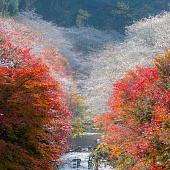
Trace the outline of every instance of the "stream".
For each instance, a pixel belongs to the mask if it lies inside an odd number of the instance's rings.
[[[66,154],[62,156],[61,161],[62,159],[62,162],[59,169],[60,170],[97,170],[97,169],[95,169],[95,165],[93,163],[91,168],[88,168],[88,163],[89,157],[91,153],[92,152],[85,151],[86,149],[89,150],[86,148],[84,148],[82,152],[72,152],[66,153]],[[114,170],[113,168],[108,165],[105,164],[107,163],[101,163],[98,168],[98,169],[99,170]],[[81,159],[80,166],[77,168],[74,164],[73,159]]]

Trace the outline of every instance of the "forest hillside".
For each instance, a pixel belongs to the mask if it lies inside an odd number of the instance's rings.
[[[115,168],[122,169],[169,169],[170,143],[169,135],[170,119],[169,67],[170,59],[170,12],[168,12],[168,1],[139,1],[113,1],[94,0],[90,3],[82,0],[67,1],[58,0],[54,1],[24,0],[1,1],[0,34],[0,120],[0,169],[53,169],[53,163],[59,164],[61,155],[69,150],[68,137],[82,134],[88,126],[95,123],[96,129],[105,134],[98,147],[95,151],[98,160],[107,159],[108,163]],[[109,15],[101,11],[104,6]],[[60,16],[55,10],[62,12]],[[142,14],[142,8],[147,11]],[[24,9],[35,9],[29,11]],[[98,22],[102,19],[102,23]]]
[[[123,33],[124,31],[124,27],[130,25],[134,22],[142,18],[147,18],[150,16],[154,16],[158,14],[163,11],[169,11],[169,0],[120,0],[61,0],[4,0],[0,0],[0,10],[3,14],[10,13],[11,15],[15,15],[22,11],[30,10],[34,9],[37,14],[43,16],[43,19],[53,22],[59,26],[66,27],[72,27],[77,25],[86,26],[92,26],[99,29],[106,30],[115,30],[119,31]]]

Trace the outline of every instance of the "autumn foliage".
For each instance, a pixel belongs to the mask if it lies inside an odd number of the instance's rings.
[[[5,26],[1,26],[0,29],[0,169],[14,169],[18,170],[31,169],[52,169],[52,162],[59,160],[60,155],[68,149],[67,137],[72,129],[69,118],[71,114],[68,110],[65,100],[65,93],[60,84],[51,72],[51,69],[46,62],[30,53],[30,48],[24,43],[22,47],[17,45],[18,41],[24,39],[15,31],[11,32],[6,30]],[[61,62],[67,62],[63,58]],[[13,37],[17,37],[14,41]],[[60,70],[63,69],[61,65]]]
[[[137,67],[134,71],[130,70],[123,78],[121,78],[114,84],[113,93],[108,104],[110,113],[101,114],[95,117],[97,127],[103,127],[106,135],[103,139],[104,146],[109,149],[110,153],[109,159],[117,168],[124,169],[150,169],[154,170],[163,169],[170,169],[170,95],[170,52],[168,52],[164,55],[160,55],[155,58],[152,68],[141,67]]]

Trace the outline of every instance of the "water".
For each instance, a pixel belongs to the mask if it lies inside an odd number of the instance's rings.
[[[83,152],[70,152],[63,155],[61,159],[62,163],[60,166],[60,170],[88,170],[88,163],[89,157],[91,153],[92,152],[85,151]],[[101,163],[98,169],[99,170],[114,170],[113,168],[108,165],[106,165],[103,163]],[[77,168],[73,168],[73,164],[72,160],[74,159],[81,159],[80,165],[81,166]],[[95,170],[95,168],[93,164],[93,168],[89,169],[91,170]]]
[[[88,168],[88,161],[90,154],[90,152],[70,152],[68,153],[64,155],[63,155],[62,159],[61,159],[63,163],[62,164],[60,168],[62,170],[66,170],[75,169],[77,168],[73,168],[73,164],[72,160],[75,159],[81,159],[80,167],[76,169],[83,170],[87,170]]]

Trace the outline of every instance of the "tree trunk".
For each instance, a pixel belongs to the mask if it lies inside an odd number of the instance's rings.
[[[54,2],[54,0],[52,0],[51,3],[50,12],[51,12]]]

